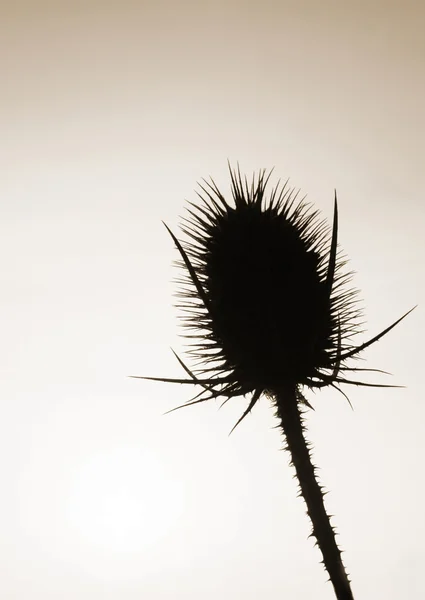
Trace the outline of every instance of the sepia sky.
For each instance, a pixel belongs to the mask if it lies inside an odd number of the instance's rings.
[[[0,260],[1,264],[0,323],[0,596],[6,600],[199,600],[283,600],[331,600],[334,594],[309,535],[310,527],[269,401],[263,399],[229,438],[228,433],[247,405],[243,397],[221,406],[215,401],[163,415],[191,397],[185,387],[130,379],[127,375],[184,376],[170,349],[184,350],[174,299],[177,252],[161,221],[176,231],[187,200],[196,200],[196,182],[209,175],[228,191],[227,159],[246,173],[274,167],[273,181],[286,178],[331,220],[334,188],[338,189],[341,245],[349,257],[365,306],[365,336],[374,336],[417,303],[419,307],[397,328],[365,353],[366,366],[388,370],[393,377],[378,376],[378,382],[406,385],[406,389],[347,389],[355,411],[332,389],[307,396],[316,409],[307,420],[329,512],[333,515],[356,600],[423,598],[425,457],[422,337],[424,333],[425,9],[422,2],[239,1],[31,1],[0,4]]]

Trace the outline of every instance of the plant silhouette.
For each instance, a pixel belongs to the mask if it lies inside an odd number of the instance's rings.
[[[263,170],[249,181],[229,165],[233,205],[229,204],[214,182],[203,180],[198,193],[200,204],[189,203],[188,214],[181,227],[188,240],[181,243],[165,224],[180,254],[179,266],[183,268],[179,294],[184,326],[191,341],[188,353],[197,367],[191,369],[175,354],[188,379],[136,377],[150,380],[200,386],[200,393],[182,406],[188,406],[222,396],[227,401],[236,396],[250,395],[248,406],[232,430],[241,422],[263,394],[272,400],[281,426],[312,525],[312,532],[323,555],[323,561],[338,600],[353,600],[353,595],[334,532],[324,505],[324,493],[315,476],[303,415],[311,406],[304,394],[305,390],[332,386],[347,398],[341,384],[378,387],[397,387],[356,380],[359,372],[382,371],[351,366],[352,360],[395,327],[410,311],[368,341],[355,345],[352,340],[360,333],[361,312],[358,306],[358,292],[349,285],[353,274],[346,270],[346,262],[337,247],[338,213],[336,193],[332,229],[319,219],[319,214],[285,184],[272,188],[267,199],[266,192],[271,173]]]

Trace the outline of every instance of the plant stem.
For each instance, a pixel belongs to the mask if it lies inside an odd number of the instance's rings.
[[[313,526],[312,534],[316,539],[323,556],[323,562],[334,588],[337,600],[354,600],[348,577],[342,562],[341,553],[337,545],[334,532],[324,506],[324,493],[315,476],[315,468],[312,463],[308,445],[304,436],[305,427],[300,409],[295,385],[294,387],[281,390],[275,395],[275,401],[277,408],[277,415],[280,420],[287,443],[286,449],[290,452],[292,464],[295,468],[301,492],[307,506],[307,511]]]

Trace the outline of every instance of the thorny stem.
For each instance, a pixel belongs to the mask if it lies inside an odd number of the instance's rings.
[[[316,539],[323,556],[323,562],[334,588],[337,600],[354,600],[348,577],[341,559],[341,552],[336,544],[335,534],[324,506],[324,494],[315,476],[315,468],[312,463],[308,445],[304,437],[305,428],[299,406],[295,388],[282,390],[274,396],[277,408],[277,415],[280,420],[287,443],[286,449],[290,452],[292,463],[295,468],[300,487],[301,493],[307,505],[307,512],[313,525],[312,533]]]

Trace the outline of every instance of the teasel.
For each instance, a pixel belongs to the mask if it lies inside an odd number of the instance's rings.
[[[179,294],[184,326],[191,341],[188,352],[196,365],[190,367],[174,352],[188,379],[134,376],[143,379],[197,386],[201,388],[200,393],[183,405],[172,410],[222,397],[225,403],[237,396],[249,396],[248,406],[231,431],[243,420],[262,396],[272,399],[281,426],[312,525],[312,533],[323,556],[323,561],[338,600],[353,600],[350,584],[324,503],[324,493],[316,478],[316,467],[312,464],[309,443],[305,438],[304,413],[311,405],[304,391],[332,386],[347,398],[340,386],[398,387],[358,380],[359,373],[367,371],[386,372],[353,366],[352,360],[394,328],[410,311],[372,338],[358,345],[352,341],[361,331],[362,312],[358,303],[358,292],[350,286],[352,275],[337,245],[338,213],[336,191],[331,231],[312,207],[285,183],[272,188],[267,199],[266,193],[272,171],[262,170],[249,181],[229,165],[233,203],[228,202],[213,180],[204,180],[199,186],[199,204],[190,203],[181,228],[187,239],[182,243],[166,225],[180,255],[179,265],[184,271]]]

